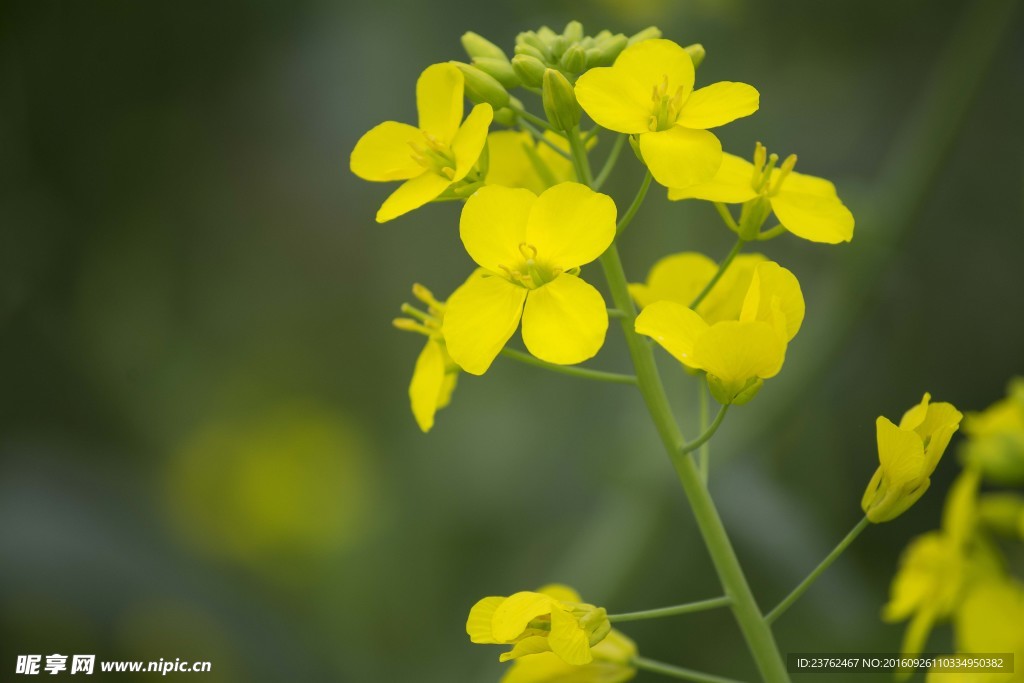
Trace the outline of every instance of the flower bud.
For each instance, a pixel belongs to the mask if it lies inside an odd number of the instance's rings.
[[[573,20],[568,23],[563,31],[563,35],[570,45],[576,43],[584,38],[584,27],[579,21]]]
[[[474,60],[480,58],[499,59],[508,62],[508,57],[501,48],[474,32],[470,31],[465,33],[461,38],[461,42],[468,56]]]
[[[459,68],[464,77],[465,94],[470,100],[476,103],[487,103],[496,109],[508,106],[509,96],[507,91],[494,77],[471,65],[459,62],[451,62]]]
[[[543,62],[535,57],[527,54],[518,54],[512,58],[512,65],[515,72],[522,84],[529,87],[538,88],[542,85],[546,68]]]
[[[544,110],[550,123],[556,130],[565,131],[570,131],[579,124],[581,116],[581,110],[576,100],[573,88],[566,78],[558,70],[548,68],[544,73],[542,98]]]
[[[629,38],[628,44],[632,45],[645,40],[661,38],[662,34],[661,30],[653,25],[640,31]]]
[[[714,375],[708,374],[707,379],[709,390],[716,401],[723,405],[743,405],[753,399],[763,386],[763,379],[754,377],[747,381],[745,385],[740,387],[724,382]]]
[[[561,67],[568,73],[577,74],[581,73],[586,67],[586,52],[580,45],[574,45],[565,51],[560,60]]]
[[[618,56],[627,45],[629,41],[625,35],[620,34],[609,37],[601,41],[594,47],[586,50],[586,67],[589,68],[605,66],[609,66],[613,64]]]
[[[515,55],[524,55],[532,57],[544,64],[547,59],[543,51],[540,50],[532,45],[522,43],[515,45],[514,52]]]
[[[484,57],[473,58],[473,65],[485,73],[491,76],[507,89],[511,89],[519,86],[520,82],[518,77],[511,64],[507,58],[500,59]]]
[[[516,40],[516,52],[519,53],[519,49],[521,45],[530,47],[537,51],[537,57],[543,61],[551,60],[552,55],[551,50],[551,46],[535,32],[531,31],[526,31],[517,35]],[[553,39],[555,34],[548,29],[548,31]]]
[[[702,44],[696,43],[685,47],[684,50],[690,55],[694,68],[699,67],[705,58],[706,52]]]

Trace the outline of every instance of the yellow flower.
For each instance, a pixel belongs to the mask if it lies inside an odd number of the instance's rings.
[[[402,311],[413,317],[396,319],[393,324],[400,329],[417,332],[426,335],[428,339],[416,362],[409,388],[409,394],[413,415],[420,429],[426,433],[433,427],[435,413],[448,405],[457,382],[459,368],[448,354],[442,332],[445,304],[437,300],[427,288],[417,283],[412,290],[415,297],[427,305],[427,313],[422,312],[407,304],[403,305]]]
[[[980,467],[987,479],[1004,484],[1024,484],[1024,378],[1016,378],[1010,382],[1006,398],[997,402],[981,413],[968,413],[964,421],[964,434],[970,438],[962,449],[961,454],[966,464]]]
[[[603,344],[608,324],[607,308],[599,291],[578,277],[579,267],[599,257],[614,239],[616,210],[613,200],[578,183],[562,183],[543,192],[539,197],[528,190],[491,186],[482,187],[467,202],[461,215],[460,234],[468,253],[480,267],[449,299],[442,329],[452,358],[468,373],[483,374],[522,320],[522,341],[533,355],[550,363],[575,364],[594,356]]]
[[[641,308],[657,301],[668,300],[687,306],[697,297],[718,270],[718,265],[705,255],[695,252],[684,252],[663,257],[651,269],[645,283],[629,283],[629,292]],[[739,318],[744,298],[749,288],[757,265],[767,260],[762,254],[741,254],[736,257],[720,279],[695,309],[709,325],[724,320],[735,320]]]
[[[876,422],[877,439],[880,465],[867,487],[862,499],[862,508],[873,523],[889,521],[901,515],[921,497],[930,485],[930,476],[934,471],[952,436],[958,429],[962,414],[950,403],[930,403],[930,394],[926,393],[920,403],[906,412],[898,427],[884,417],[879,417]]]
[[[552,652],[546,652],[515,660],[512,666],[501,679],[500,683],[624,683],[635,677],[637,671],[630,663],[637,653],[636,644],[622,633],[613,629],[601,642],[590,648],[594,658],[591,663],[579,666],[569,664]]]
[[[575,87],[576,98],[583,109],[598,125],[611,130],[637,136],[641,154],[655,180],[668,187],[684,187],[711,179],[722,162],[721,143],[709,130],[754,113],[759,107],[759,93],[753,87],[743,83],[721,82],[693,90],[695,75],[692,59],[685,49],[670,40],[654,39],[636,43],[623,51],[612,66],[591,69],[580,76]]]
[[[547,144],[535,141],[529,133],[517,131],[497,131],[488,136],[488,151],[489,157],[488,170],[485,180],[486,184],[517,188],[525,188],[538,195],[554,184],[577,180],[571,161],[559,154]],[[568,144],[564,137],[547,130],[544,135],[548,141],[568,153]],[[596,140],[592,138],[588,146],[595,144]]]
[[[668,199],[679,200],[694,198],[715,202],[745,204],[740,227],[748,227],[745,239],[753,239],[771,210],[788,231],[807,240],[824,243],[848,242],[852,239],[854,228],[854,217],[839,198],[832,183],[824,179],[794,172],[796,156],[790,155],[779,169],[775,167],[778,157],[773,154],[766,158],[764,147],[758,143],[753,164],[739,157],[726,153],[716,175],[708,181],[683,187],[669,187]]]
[[[987,542],[974,534],[976,518],[977,471],[967,470],[954,484],[946,501],[942,530],[927,533],[914,539],[902,555],[899,570],[891,585],[890,600],[883,609],[883,619],[891,623],[911,619],[904,637],[902,652],[909,657],[921,652],[935,623],[950,616],[962,600],[965,589],[979,580],[985,580],[1000,571],[1000,562],[995,552]]]
[[[651,337],[679,361],[690,368],[706,371],[710,391],[721,404],[741,404],[750,400],[765,380],[774,376],[781,370],[787,345],[800,328],[804,315],[804,302],[798,281],[791,272],[773,262],[764,262],[757,265],[743,300],[738,320],[723,320],[709,324],[701,315],[676,301],[662,300],[647,305],[636,319],[635,327],[637,332]]]
[[[927,679],[928,683],[941,683],[954,680],[958,683],[1019,683],[1024,681],[1024,635],[1024,585],[1017,581],[1004,577],[995,578],[980,582],[967,593],[954,618],[955,639],[958,652],[970,657],[976,657],[978,653],[1012,653],[1014,657],[1012,672],[972,672],[962,671],[954,673],[929,672]]]
[[[609,634],[611,627],[604,609],[583,603],[579,595],[567,586],[552,584],[535,592],[523,591],[508,597],[487,597],[477,602],[470,611],[466,627],[472,643],[514,645],[511,650],[500,655],[499,660],[503,662],[523,656],[547,652],[552,652],[568,665],[579,666],[590,664],[595,658],[592,647],[599,643]]]
[[[392,121],[383,122],[361,137],[350,156],[350,168],[354,174],[368,181],[405,181],[382,205],[376,216],[377,222],[386,222],[415,209],[437,198],[451,187],[466,178],[478,160],[486,142],[487,131],[493,116],[490,104],[477,104],[462,122],[464,81],[462,73],[453,64],[436,64],[427,68],[418,79],[416,89],[419,127]]]

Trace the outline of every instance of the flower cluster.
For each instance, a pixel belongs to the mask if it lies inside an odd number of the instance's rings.
[[[1013,433],[1022,382],[1018,379],[1011,383],[1008,397],[980,413],[968,414],[963,425],[968,438],[960,449],[964,468],[947,495],[941,528],[914,538],[905,550],[891,588],[891,599],[882,612],[887,621],[910,620],[903,641],[903,652],[911,656],[922,651],[935,624],[952,620],[958,653],[996,652],[1013,653],[1019,662],[1024,655],[1024,584],[1009,572],[1006,552],[1019,552],[1024,546],[1024,495],[1017,489],[990,490],[985,484],[1022,484],[1019,479],[1009,483],[1003,463],[1011,461],[988,441],[997,433]],[[943,448],[948,437],[952,412],[926,401],[911,410],[900,424],[926,440],[925,450],[937,441]],[[901,463],[899,453],[891,453],[888,477],[893,480],[892,486],[914,500],[920,487],[927,487],[928,472],[919,470],[921,445],[905,446],[902,457],[912,461]],[[969,680],[1000,682],[1021,680],[1019,675],[972,673]],[[965,680],[964,675],[931,671],[927,681]],[[909,444],[909,436],[888,435],[889,448],[902,440]],[[931,466],[927,452],[923,457],[925,468]],[[880,418],[879,444],[882,449],[883,438]],[[891,493],[880,496],[882,500],[893,497]]]
[[[631,37],[604,31],[589,37],[580,22],[570,22],[561,33],[546,27],[518,34],[512,56],[477,33],[466,33],[461,40],[470,61],[435,64],[423,71],[416,85],[417,127],[388,120],[361,136],[350,156],[351,171],[370,182],[402,182],[377,211],[377,222],[387,222],[434,201],[462,201],[458,237],[475,268],[444,302],[418,284],[412,292],[426,310],[404,304],[397,328],[421,333],[428,339],[415,364],[409,395],[416,423],[425,433],[433,427],[436,412],[448,404],[460,373],[483,375],[500,355],[568,374],[639,386],[687,493],[729,597],[702,601],[698,608],[732,605],[760,669],[768,680],[784,680],[784,666],[767,625],[807,588],[805,583],[762,619],[700,478],[707,475],[705,450],[701,471],[690,456],[712,437],[730,406],[748,404],[781,369],[807,312],[801,284],[794,272],[758,253],[740,253],[747,244],[790,234],[815,243],[836,244],[852,240],[855,220],[830,181],[796,172],[796,155],[781,158],[756,142],[751,162],[726,152],[713,130],[758,111],[761,94],[750,84],[726,81],[697,86],[697,69],[706,56],[700,44],[683,47],[650,28]],[[918,653],[933,625],[945,617],[957,620],[960,646],[969,650],[988,626],[987,613],[1001,602],[1018,606],[1024,593],[1001,569],[997,551],[982,529],[1024,535],[1024,498],[978,494],[982,477],[1005,482],[1024,482],[1024,383],[1017,382],[1007,400],[964,423],[970,440],[961,453],[968,468],[951,493],[942,529],[917,539],[908,549],[884,614],[888,620],[911,619],[903,649]],[[645,667],[695,680],[722,680],[640,658],[635,643],[612,628],[612,622],[695,610],[692,605],[610,617],[566,586],[554,585],[505,597],[486,597],[471,607],[466,629],[472,643],[510,645],[500,661],[515,660],[502,679],[505,683],[622,683]],[[876,423],[879,465],[862,498],[865,520],[855,529],[897,518],[922,496],[963,415],[949,403],[932,402],[928,394],[896,424],[881,416]],[[643,282],[628,283],[617,249],[617,237],[631,224],[653,181],[663,186],[670,201],[697,200],[713,203],[736,244],[721,262],[695,252],[672,253],[656,262]],[[676,428],[648,339],[679,361],[673,367],[699,377],[722,408],[694,441],[685,442]],[[594,359],[604,346],[611,317],[620,318],[636,376],[572,366]],[[639,192],[628,206],[599,191],[628,144],[645,170]],[[591,264],[599,261],[614,307],[593,283]],[[544,116],[531,113],[511,91],[538,98]],[[601,171],[590,168],[593,152],[604,152]],[[527,353],[508,347],[518,330]],[[1024,642],[1006,639],[1008,650]]]

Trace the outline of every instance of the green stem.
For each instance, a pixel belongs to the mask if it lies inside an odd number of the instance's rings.
[[[524,120],[520,118],[519,123],[520,127],[523,131],[528,133],[537,141],[545,145],[564,158],[571,161],[572,157],[568,152],[558,146],[541,132]]]
[[[598,190],[601,188],[614,168],[625,143],[627,136],[623,134],[618,135],[608,156],[605,163],[593,182],[593,189]]]
[[[783,225],[779,224],[769,229],[758,233],[756,239],[759,241],[766,241],[774,238],[786,232],[786,229]]]
[[[619,221],[616,228],[616,236],[620,235],[629,225],[637,213],[645,198],[652,181],[653,176],[648,170],[633,201],[625,213]]]
[[[614,623],[634,621],[667,617],[714,609],[727,606],[732,602],[730,598],[723,596],[721,597],[661,608],[617,614],[608,615],[608,620]]]
[[[516,107],[510,104],[509,107],[513,109],[521,118],[539,128],[545,130],[554,130],[551,126],[549,122],[531,113],[520,107]]]
[[[638,386],[692,508],[700,531],[727,596],[731,598],[732,610],[762,676],[769,683],[788,682],[788,675],[771,631],[762,616],[716,508],[693,460],[682,452],[684,439],[675,421],[654,359],[653,350],[634,330],[636,310],[628,291],[626,278],[617,249],[614,243],[600,258],[615,305],[628,314],[620,321],[636,371]]]
[[[798,600],[822,573],[828,568],[865,529],[870,523],[866,515],[858,523],[846,536],[796,588],[765,617],[765,621],[769,624],[773,622]]]
[[[715,274],[690,304],[690,308],[695,310],[706,297],[724,274],[734,259],[741,250],[746,241],[739,237],[731,250],[720,264]]]
[[[700,426],[702,430],[706,430],[708,426],[709,412],[708,390],[705,381],[698,382],[699,396],[699,406]],[[709,479],[709,443],[705,442],[700,448],[698,460],[700,474],[702,482],[706,485]]]
[[[688,669],[641,657],[633,657],[632,664],[635,668],[660,674],[667,677],[699,683],[741,683],[733,679],[725,678]]]
[[[681,454],[687,454],[699,448],[711,439],[721,424],[730,405],[722,405],[711,425],[698,437],[692,441],[682,445],[679,450]]]
[[[739,232],[739,227],[727,206],[720,202],[715,202],[714,207],[728,227],[735,232]]]
[[[628,283],[617,248],[613,242],[600,259],[614,304],[626,314],[620,321],[636,374],[638,387],[691,506],[699,529],[726,594],[731,600],[732,610],[756,664],[766,683],[788,683],[789,678],[772,632],[759,609],[717,510],[692,458],[680,451],[686,440],[675,420],[654,359],[653,349],[635,331],[636,308],[628,290]],[[569,140],[578,167],[589,170],[589,163],[575,130]],[[625,218],[632,219],[650,183],[649,171],[633,205]]]
[[[581,140],[578,126],[568,133],[568,140],[577,177],[580,182],[585,184],[589,187],[593,187],[594,183],[587,153],[584,144]]]
[[[638,382],[636,376],[602,371],[575,366],[560,365],[544,361],[524,352],[508,348],[501,350],[502,355],[526,364],[571,376],[580,378],[613,383],[634,385]]]
[[[616,308],[608,308],[607,311],[609,318],[617,319],[625,317],[626,314],[622,311]]]
[[[550,187],[556,184],[556,180],[549,166],[539,155],[536,149],[533,145],[523,142],[523,149],[528,158],[540,177],[543,183]]]

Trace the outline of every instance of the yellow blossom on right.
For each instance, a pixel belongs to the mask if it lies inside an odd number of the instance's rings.
[[[744,204],[739,224],[741,235],[745,239],[753,239],[768,215],[773,212],[781,225],[791,233],[809,241],[832,244],[851,241],[854,230],[854,217],[838,196],[834,185],[828,180],[795,172],[796,156],[791,154],[777,169],[778,155],[767,155],[764,147],[758,143],[752,163],[726,152],[715,176],[706,182],[677,188],[669,187],[668,196],[670,200],[698,199],[714,202]]]
[[[870,521],[876,523],[889,521],[901,515],[921,497],[930,485],[930,476],[934,471],[952,436],[959,427],[963,415],[950,403],[932,403],[930,394],[926,393],[921,402],[905,413],[898,426],[883,416],[876,420],[877,441],[880,465],[868,485],[862,499],[862,508]]]

